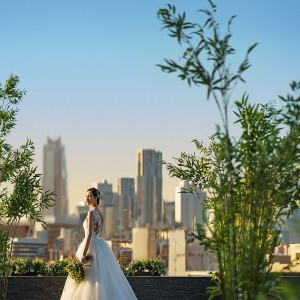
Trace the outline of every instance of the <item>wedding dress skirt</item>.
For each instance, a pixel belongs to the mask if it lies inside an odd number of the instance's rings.
[[[67,278],[61,299],[66,300],[122,300],[137,299],[132,289],[123,272],[117,262],[111,249],[106,241],[94,234],[91,239],[90,245],[87,253],[92,254],[93,260],[90,267],[87,267],[85,271],[85,277],[82,283],[78,285],[69,277]],[[84,249],[86,241],[85,238],[80,245],[75,255],[80,259]],[[87,224],[86,220],[83,225],[86,233],[87,230]]]

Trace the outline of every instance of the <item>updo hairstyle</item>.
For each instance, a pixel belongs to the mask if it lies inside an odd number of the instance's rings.
[[[100,199],[100,191],[97,189],[93,187],[91,189],[90,187],[87,191],[87,192],[89,191],[94,195],[92,196],[97,197],[97,205],[99,205]]]

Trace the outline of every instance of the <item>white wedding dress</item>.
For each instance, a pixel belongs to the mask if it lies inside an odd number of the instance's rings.
[[[94,220],[92,236],[88,250],[88,253],[92,254],[93,258],[92,265],[85,270],[85,276],[84,280],[81,284],[77,285],[75,283],[70,277],[67,278],[61,298],[61,300],[124,300],[137,299],[132,289],[123,272],[117,262],[112,251],[106,241],[100,237],[102,229],[102,224],[101,219],[97,211],[93,210],[93,214]],[[80,259],[83,253],[88,233],[88,228],[87,219],[83,222],[83,227],[85,232],[85,236],[76,253],[76,256]]]

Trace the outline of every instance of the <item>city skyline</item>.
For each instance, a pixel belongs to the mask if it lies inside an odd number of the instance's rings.
[[[36,146],[36,163],[41,174],[43,163],[43,147],[48,135],[54,139],[60,137],[65,146],[68,174],[68,193],[70,201],[70,213],[74,212],[74,205],[84,199],[86,190],[92,182],[106,178],[117,192],[117,181],[119,177],[136,177],[136,149],[157,147],[164,155],[164,159],[169,162],[183,151],[194,152],[195,148],[191,142],[194,138],[207,142],[209,136],[215,132],[215,123],[220,123],[216,106],[212,101],[207,102],[205,88],[190,88],[173,75],[163,74],[156,65],[163,63],[163,58],[178,59],[183,49],[161,29],[161,25],[156,16],[157,10],[165,5],[165,1],[91,1],[87,4],[80,1],[7,1],[1,6],[5,12],[0,21],[0,32],[3,41],[0,46],[1,84],[7,79],[10,73],[20,76],[20,88],[29,91],[19,107],[20,111],[17,117],[17,125],[7,140],[16,148],[30,138]],[[231,104],[246,91],[250,94],[250,101],[265,103],[289,92],[289,82],[299,79],[299,42],[297,29],[300,25],[298,14],[300,3],[294,0],[282,2],[250,0],[245,1],[230,0],[216,2],[218,9],[217,17],[225,31],[225,22],[232,15],[237,15],[232,27],[232,45],[238,50],[232,66],[241,60],[249,46],[256,42],[258,46],[250,57],[251,67],[245,74],[246,85],[241,83],[234,92]],[[170,2],[176,5],[179,11],[186,11],[189,18],[196,22],[204,21],[195,11],[208,6],[206,1],[192,0],[188,2],[176,1]],[[163,197],[167,200],[174,200],[176,187],[180,181],[168,177],[167,171],[163,167]],[[237,136],[238,130],[232,126],[232,133]]]

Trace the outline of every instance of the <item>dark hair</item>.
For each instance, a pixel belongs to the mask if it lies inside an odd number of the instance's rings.
[[[94,195],[92,196],[97,197],[97,205],[99,205],[100,199],[100,191],[97,189],[93,187],[91,189],[90,187],[87,191],[87,192],[89,191]]]

